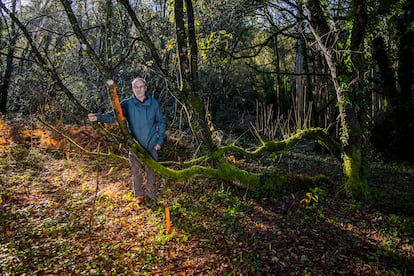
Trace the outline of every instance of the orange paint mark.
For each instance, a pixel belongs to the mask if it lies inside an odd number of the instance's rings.
[[[165,207],[166,219],[166,233],[169,234],[171,230],[171,226],[170,215],[169,207],[167,206]]]
[[[119,116],[121,121],[124,121],[125,119],[125,117],[124,117],[120,103],[119,96],[118,98],[117,91],[115,83],[114,85],[113,93],[114,99],[116,112],[117,112]]]

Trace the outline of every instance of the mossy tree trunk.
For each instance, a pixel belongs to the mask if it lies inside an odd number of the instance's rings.
[[[341,40],[341,34],[334,27],[330,26],[328,17],[324,11],[320,0],[308,0],[304,2],[307,9],[311,30],[326,60],[336,92],[339,110],[341,127],[341,140],[343,149],[342,158],[343,166],[345,177],[345,188],[348,193],[359,199],[366,199],[369,195],[366,175],[364,169],[364,150],[363,143],[364,121],[363,98],[363,77],[362,70],[363,60],[362,53],[363,55],[362,43],[364,38],[367,19],[366,8],[366,4],[364,0],[357,0],[353,1],[352,13],[347,17],[352,19],[351,29],[345,31],[350,35],[345,41]]]
[[[186,0],[185,4],[187,19],[187,24],[185,24],[184,17],[184,4],[183,0],[174,0],[174,10],[177,42],[177,46],[180,68],[180,100],[184,105],[189,121],[191,121],[190,126],[202,153],[208,153],[215,149],[215,146],[212,139],[212,134],[207,124],[205,108],[199,96],[198,73],[198,49],[195,32],[194,13],[191,0]]]
[[[252,191],[267,193],[276,193],[287,188],[291,180],[296,178],[303,182],[318,184],[321,181],[327,181],[323,176],[315,177],[289,176],[276,172],[262,172],[264,173],[253,172],[243,169],[237,160],[228,158],[232,154],[248,159],[258,158],[267,152],[278,152],[285,151],[294,147],[300,142],[306,140],[313,140],[319,143],[339,159],[342,151],[339,145],[334,140],[325,130],[318,128],[312,128],[299,131],[287,139],[280,141],[269,141],[262,144],[255,149],[249,151],[234,145],[223,146],[208,154],[187,162],[155,162],[149,155],[140,153],[140,145],[136,143],[136,149],[138,157],[151,169],[164,177],[175,180],[185,180],[190,179],[196,176],[218,179],[232,183],[236,186]]]

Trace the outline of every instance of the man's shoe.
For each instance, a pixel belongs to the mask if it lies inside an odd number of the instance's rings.
[[[147,201],[149,199],[145,196],[144,195],[140,196],[137,196],[136,199],[137,203],[143,203]]]

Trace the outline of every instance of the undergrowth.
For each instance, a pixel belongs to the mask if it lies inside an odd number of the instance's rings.
[[[96,160],[74,153],[59,154],[31,147],[17,145],[1,152],[0,171],[0,272],[5,275],[38,274],[134,275],[320,275],[330,274],[409,275],[414,273],[413,259],[414,255],[412,205],[414,201],[413,190],[414,170],[409,165],[372,162],[371,183],[375,196],[371,203],[365,204],[348,199],[340,190],[340,169],[335,161],[321,154],[294,152],[284,153],[284,157],[260,162],[273,162],[273,166],[279,170],[297,174],[324,174],[330,180],[315,187],[295,188],[273,196],[251,193],[222,182],[201,178],[178,182],[158,178],[160,202],[143,205],[135,201],[130,188],[130,174],[128,166],[103,159]],[[165,205],[169,206],[173,226],[170,232],[166,232]]]

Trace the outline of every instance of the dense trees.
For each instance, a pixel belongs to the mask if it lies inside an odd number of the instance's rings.
[[[411,109],[413,97],[412,62],[403,62],[413,58],[413,33],[407,22],[413,22],[410,1],[401,0],[382,6],[375,2],[359,0],[326,2],[317,0],[299,1],[223,1],[207,0],[194,2],[189,0],[162,1],[92,0],[87,1],[37,0],[17,5],[18,1],[1,1],[2,18],[1,35],[2,96],[14,95],[8,99],[2,97],[2,112],[6,113],[5,103],[9,102],[9,111],[42,114],[49,119],[57,119],[63,114],[74,114],[65,118],[68,122],[79,121],[87,111],[106,111],[114,100],[112,91],[115,83],[121,98],[127,96],[130,80],[137,75],[145,77],[165,108],[170,129],[190,129],[194,139],[195,155],[200,157],[189,163],[187,169],[175,171],[152,162],[142,153],[141,158],[162,175],[174,178],[186,178],[199,174],[220,178],[256,188],[265,183],[285,181],[280,175],[253,174],[231,164],[226,157],[230,153],[250,157],[292,146],[301,138],[319,139],[337,156],[342,156],[347,192],[359,198],[366,198],[368,194],[364,163],[370,131],[377,115],[393,108],[406,111],[393,113],[397,121],[405,121]],[[230,137],[246,132],[250,127],[262,143],[253,151],[246,151]],[[36,110],[29,109],[30,99],[40,98]],[[323,127],[328,131],[312,130],[296,131],[311,126]],[[276,141],[297,133],[282,143]],[[19,97],[25,99],[18,104],[14,100]],[[13,85],[8,89],[8,79]],[[121,129],[127,127],[120,121]]]
[[[375,8],[380,16],[379,18],[387,17],[388,21],[376,21],[371,27],[375,32],[376,36],[372,38],[372,56],[373,60],[377,66],[373,69],[375,72],[372,82],[376,97],[384,98],[385,109],[377,106],[373,106],[375,113],[375,121],[374,128],[372,132],[373,142],[376,148],[390,156],[397,157],[412,161],[414,154],[414,147],[411,146],[411,141],[414,134],[414,128],[412,124],[414,119],[413,108],[413,66],[414,54],[413,50],[414,36],[414,31],[412,27],[413,21],[414,3],[411,1],[380,1]],[[385,31],[378,31],[380,29]]]

